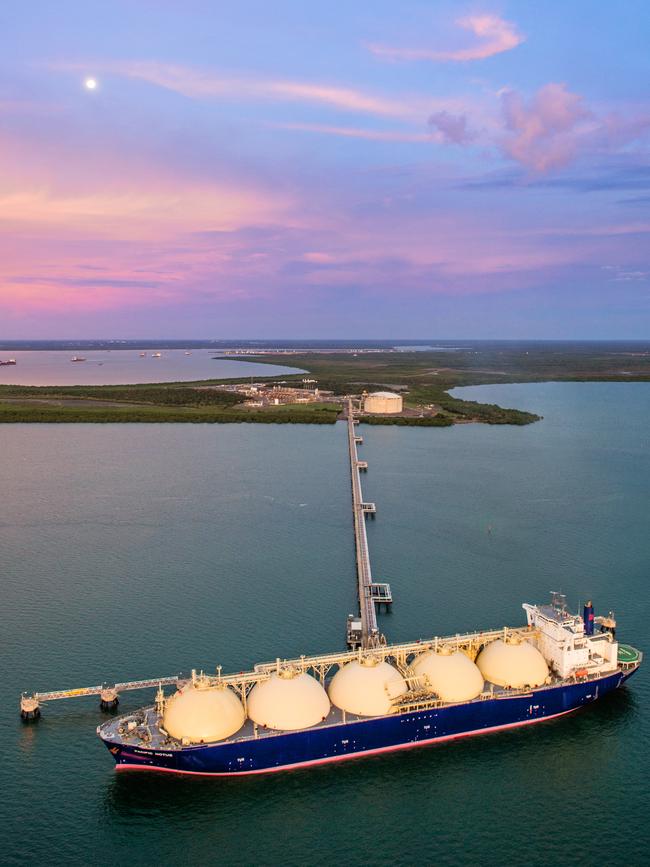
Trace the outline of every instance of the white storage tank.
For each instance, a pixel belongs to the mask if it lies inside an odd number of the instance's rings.
[[[477,658],[476,663],[485,679],[496,685],[513,688],[533,687],[543,685],[549,676],[548,666],[543,656],[533,645],[517,636],[509,636],[506,640],[498,639],[488,644],[480,653]]]
[[[406,682],[397,669],[385,661],[373,656],[368,656],[348,663],[339,670],[332,679],[329,689],[329,696],[334,705],[348,712],[361,716],[378,716],[388,714],[393,700],[404,694],[407,690]]]
[[[364,411],[368,413],[377,414],[393,414],[402,412],[403,406],[403,399],[401,395],[389,392],[375,392],[366,396],[364,402]]]
[[[192,743],[207,743],[225,739],[239,730],[245,722],[245,714],[241,701],[231,689],[225,686],[199,686],[190,684],[174,694],[167,702],[162,721],[163,727],[172,737]]]
[[[425,688],[429,688],[438,695],[440,699],[446,702],[462,702],[471,700],[480,695],[484,687],[483,677],[477,665],[461,651],[452,651],[444,646],[439,652],[433,650],[422,653],[411,664],[411,668]]]
[[[307,673],[292,667],[285,667],[272,674],[268,680],[260,681],[252,690],[248,698],[248,712],[251,719],[259,725],[278,730],[297,730],[312,727],[327,717],[330,710],[330,704],[326,692],[319,682]]]

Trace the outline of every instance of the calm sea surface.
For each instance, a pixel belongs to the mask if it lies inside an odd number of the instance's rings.
[[[139,349],[120,350],[50,351],[0,351],[0,361],[15,359],[17,365],[0,365],[0,384],[25,385],[91,385],[189,381],[216,378],[243,378],[279,375],[300,372],[295,368],[241,361],[215,357],[215,350],[195,349],[186,354],[184,350],[170,349],[160,350],[160,357],[154,357],[151,350],[147,350],[145,357],[141,357]],[[86,360],[79,362],[70,361],[76,355]]]
[[[11,425],[0,428],[2,633],[0,637],[1,843],[2,864],[236,864],[639,865],[648,861],[650,799],[650,663],[616,695],[572,716],[526,728],[373,758],[276,775],[225,780],[114,773],[112,759],[94,734],[101,715],[95,698],[52,703],[36,725],[21,725],[16,704],[20,690],[70,687],[223,665],[237,671],[259,660],[342,648],[346,615],[356,607],[345,426]],[[363,492],[378,504],[378,518],[367,525],[375,577],[391,581],[396,602],[380,624],[391,640],[522,622],[521,601],[544,601],[550,589],[562,589],[574,605],[592,596],[599,612],[616,611],[621,639],[650,650],[648,577],[650,562],[650,384],[541,384],[467,389],[465,395],[541,412],[545,420],[524,428],[469,425],[446,429],[365,428],[362,452],[370,464]],[[123,712],[144,702],[144,693],[123,694]]]

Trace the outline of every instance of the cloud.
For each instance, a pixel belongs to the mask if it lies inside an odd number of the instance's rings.
[[[650,277],[650,271],[644,270],[631,270],[618,265],[606,265],[601,267],[603,271],[609,272],[611,281],[629,283],[646,282]]]
[[[501,143],[503,151],[511,158],[528,168],[540,173],[566,164],[576,155],[582,134],[585,130],[584,123],[594,117],[586,108],[580,94],[571,93],[563,83],[549,83],[541,88],[527,103],[520,94],[513,90],[505,90],[501,96],[503,118],[507,132]]]
[[[462,48],[450,50],[433,50],[429,49],[394,47],[374,44],[367,47],[376,56],[392,60],[430,60],[440,62],[464,62],[480,60],[514,49],[526,39],[513,23],[505,20],[496,15],[483,14],[467,16],[456,21],[457,26],[472,33],[477,38],[475,44]]]
[[[293,209],[293,199],[279,192],[232,179],[229,183],[206,180],[202,185],[181,175],[174,177],[165,169],[156,167],[138,177],[138,165],[121,169],[108,165],[103,176],[84,184],[84,162],[82,156],[73,166],[87,189],[76,189],[79,180],[62,169],[56,178],[41,166],[41,179],[35,173],[32,182],[4,183],[0,188],[0,226],[4,232],[36,230],[51,235],[61,231],[78,233],[79,237],[147,239],[173,235],[201,227],[226,231],[255,222],[263,224],[283,217]],[[31,167],[31,159],[22,166]],[[14,160],[8,165],[20,167]]]
[[[336,261],[335,257],[329,253],[317,251],[309,251],[302,254],[302,259],[310,264],[323,265],[330,264]]]
[[[193,99],[221,98],[226,99],[270,100],[325,105],[344,111],[364,113],[394,117],[401,117],[410,112],[404,101],[385,98],[356,88],[293,80],[275,80],[250,76],[231,76],[189,66],[148,61],[129,61],[94,62],[94,67],[101,73],[107,73],[147,82]],[[60,63],[47,64],[51,69],[80,72],[87,68],[87,63]]]
[[[444,142],[456,144],[468,144],[476,138],[476,134],[469,130],[466,115],[453,115],[446,111],[441,111],[431,115],[428,120],[429,125],[440,133]]]
[[[431,134],[394,130],[380,130],[307,123],[273,123],[274,128],[308,132],[329,135],[378,141],[417,143],[431,143],[432,139]]]
[[[343,112],[421,123],[422,118],[434,111],[464,112],[470,108],[480,114],[482,103],[462,97],[433,97],[421,94],[405,93],[392,97],[351,86],[318,82],[284,79],[268,79],[251,74],[232,75],[215,70],[153,61],[125,60],[119,61],[68,62],[48,62],[47,68],[55,71],[81,73],[90,66],[104,76],[112,75],[142,81],[194,100],[207,101],[213,100],[267,104],[272,103],[300,103],[318,108],[327,108]]]

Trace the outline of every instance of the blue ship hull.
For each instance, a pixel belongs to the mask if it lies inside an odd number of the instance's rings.
[[[365,755],[369,755],[534,723],[565,714],[591,703],[617,688],[634,672],[617,671],[600,679],[537,689],[525,694],[497,697],[396,715],[365,719],[292,732],[206,745],[189,746],[169,751],[136,747],[106,740],[106,744],[120,769],[156,770],[177,773],[224,775],[264,773],[330,762]]]

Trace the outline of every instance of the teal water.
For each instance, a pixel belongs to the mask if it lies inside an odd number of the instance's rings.
[[[12,425],[0,429],[2,592],[0,731],[1,851],[2,864],[429,864],[645,864],[649,843],[650,668],[643,669],[623,691],[571,716],[529,728],[291,773],[231,780],[114,773],[109,755],[94,734],[101,715],[94,698],[50,704],[37,725],[21,725],[16,700],[21,689],[63,688],[118,678],[149,677],[197,667],[238,670],[263,659],[341,648],[346,615],[356,605],[345,426]],[[599,612],[616,609],[621,639],[648,650],[650,535],[647,500],[650,483],[650,384],[539,384],[467,389],[463,395],[542,412],[544,421],[522,428],[469,425],[446,429],[364,428],[363,457],[370,462],[363,492],[378,504],[378,517],[367,525],[375,578],[392,582],[395,604],[380,623],[391,641],[522,621],[521,601],[545,601],[549,589],[562,589],[574,604],[592,595]],[[143,694],[123,694],[122,711],[142,704]]]

